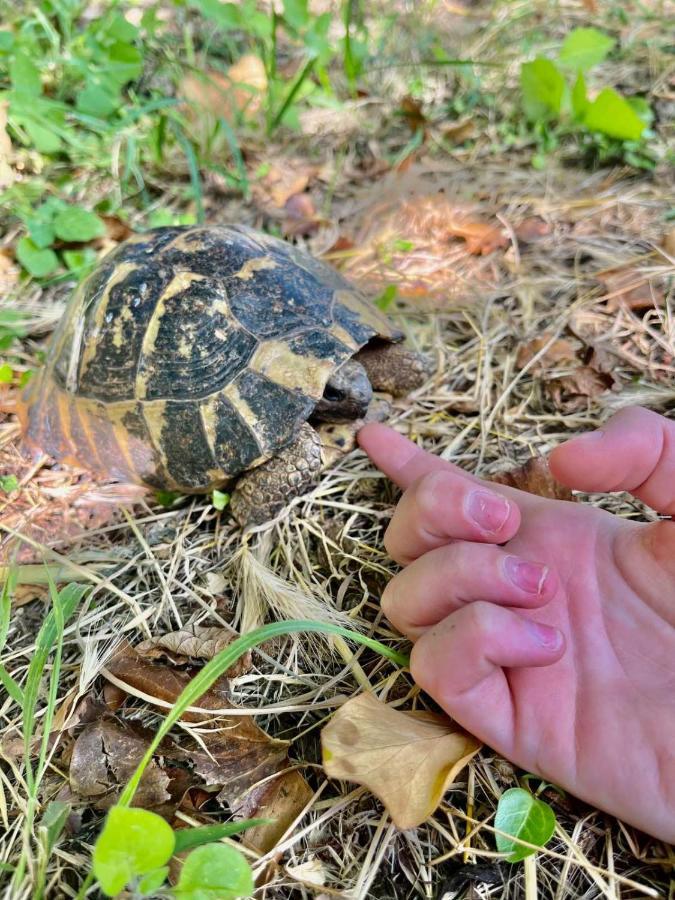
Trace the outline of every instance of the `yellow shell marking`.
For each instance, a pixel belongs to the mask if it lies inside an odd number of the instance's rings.
[[[354,291],[344,290],[338,290],[335,294],[335,301],[343,305],[358,315],[362,323],[369,325],[378,334],[383,337],[388,338],[392,337],[393,333],[391,327],[385,318],[371,302]]]
[[[111,291],[115,286],[121,282],[132,272],[138,268],[136,263],[127,262],[119,264],[112,274],[101,296],[98,301],[94,316],[94,322],[92,330],[87,336],[87,341],[83,350],[79,367],[80,377],[85,373],[97,350],[98,338],[102,330],[104,323]],[[79,352],[79,341],[73,341],[73,354]]]
[[[257,271],[267,270],[277,268],[277,264],[267,255],[262,257],[252,258],[246,261],[238,272],[235,273],[233,277],[246,281],[250,280]]]
[[[152,355],[159,330],[160,324],[166,308],[166,301],[185,290],[193,283],[204,280],[205,276],[192,272],[183,271],[176,273],[164,290],[157,303],[146,329],[141,349],[141,360]],[[147,377],[140,373],[142,369],[139,365],[139,373],[136,380],[135,393],[138,399],[145,399],[147,392]],[[189,356],[189,347],[182,343],[178,350],[181,356]]]
[[[320,398],[333,368],[332,360],[323,360],[311,355],[295,354],[284,341],[269,340],[263,343],[257,348],[248,366],[250,370],[263,375],[280,385],[290,390],[298,389],[312,397]]]

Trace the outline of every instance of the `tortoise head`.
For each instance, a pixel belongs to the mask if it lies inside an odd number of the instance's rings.
[[[359,362],[352,359],[346,362],[335,371],[327,383],[325,387],[323,396],[316,406],[313,416],[317,420],[327,422],[343,422],[358,419],[365,415],[373,395],[372,387],[365,369]]]

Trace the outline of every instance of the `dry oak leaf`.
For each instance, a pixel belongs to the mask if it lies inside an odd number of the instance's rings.
[[[240,802],[232,807],[237,818],[262,818],[270,821],[247,830],[244,836],[245,844],[265,855],[275,847],[292,824],[309,804],[314,793],[302,774],[296,769],[289,768],[276,777],[255,786],[242,797]]]
[[[576,361],[576,352],[574,347],[567,339],[555,339],[537,361],[532,370],[535,373],[542,373],[548,368],[564,362]],[[551,334],[545,334],[519,346],[516,363],[518,369],[524,368],[551,340]]]
[[[260,108],[262,96],[267,89],[267,78],[262,60],[253,54],[243,56],[223,74],[215,70],[208,70],[201,75],[189,74],[183,79],[178,88],[179,95],[193,105],[217,118],[221,117],[230,121],[236,113],[254,114]]]
[[[608,374],[599,372],[590,366],[584,365],[576,368],[567,375],[547,381],[545,386],[555,406],[563,412],[570,412],[587,408],[589,400],[596,398],[614,386],[615,380],[613,376]]]
[[[145,640],[134,648],[138,655],[151,660],[165,657],[175,664],[185,664],[191,659],[210,660],[228,646],[238,636],[231,631],[219,626],[206,626],[191,624],[179,630]],[[251,669],[251,655],[250,650],[224,673],[225,677],[231,678],[238,677]]]
[[[663,302],[663,288],[636,269],[627,268],[604,273],[598,277],[606,292],[607,310],[614,312],[623,307],[627,307],[632,310],[641,310],[653,308]]]
[[[445,792],[461,770],[480,749],[480,742],[443,716],[424,712],[402,712],[384,704],[371,694],[366,693],[350,700],[341,707],[321,733],[324,769],[329,777],[349,780],[365,786],[380,799],[397,827],[407,829],[416,827],[429,818],[441,801]]]
[[[542,456],[535,456],[526,461],[523,465],[501,472],[490,478],[492,482],[508,486],[544,497],[561,500],[574,500],[574,496],[571,490],[557,481],[551,474],[547,458]]]

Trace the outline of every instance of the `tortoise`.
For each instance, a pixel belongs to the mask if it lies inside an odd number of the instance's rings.
[[[230,510],[242,525],[260,524],[277,515],[292,498],[308,491],[324,464],[354,446],[353,435],[375,406],[373,390],[400,396],[421,385],[432,371],[428,359],[400,344],[403,337],[373,303],[330,266],[286,242],[243,226],[163,227],[132,236],[104,258],[74,294],[52,339],[45,367],[28,387],[19,408],[27,442],[62,462],[81,465],[118,480],[185,493],[199,493],[234,484]]]

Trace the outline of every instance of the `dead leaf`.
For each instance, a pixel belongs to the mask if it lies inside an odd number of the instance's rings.
[[[267,853],[275,847],[289,827],[308,805],[312,799],[313,791],[298,769],[288,769],[275,778],[251,790],[233,810],[238,818],[249,818],[253,817],[271,819],[269,823],[256,826],[245,832],[245,844],[263,854]]]
[[[222,117],[230,122],[237,113],[241,114],[254,115],[260,108],[262,97],[267,89],[267,78],[263,62],[258,56],[246,54],[227,70],[226,74],[211,69],[199,74],[187,74],[178,87],[178,94],[189,103],[216,118]],[[194,109],[187,117],[199,121]]]
[[[443,138],[457,144],[461,144],[473,135],[475,131],[475,124],[474,120],[469,118],[450,123],[443,127]]]
[[[533,216],[523,219],[514,229],[516,236],[521,243],[532,243],[552,233],[552,227],[545,220],[538,216]]]
[[[303,883],[315,886],[324,886],[328,878],[328,873],[324,864],[321,860],[315,857],[312,857],[301,864],[293,866],[286,866],[286,871],[290,877]]]
[[[4,249],[0,251],[0,294],[5,295],[11,292],[18,282],[20,273],[19,269],[16,265],[13,256],[8,251]],[[0,189],[2,186],[2,149],[0,145]]]
[[[671,257],[675,257],[675,227],[668,232],[664,235],[663,242],[663,246],[665,250]]]
[[[283,235],[290,236],[309,235],[316,231],[324,220],[318,214],[314,206],[313,200],[310,194],[306,192],[292,195],[284,203],[284,210],[286,217],[282,225]]]
[[[408,95],[401,100],[399,108],[402,116],[413,133],[424,129],[427,123],[427,119],[423,112],[423,107],[422,102]]]
[[[604,273],[597,278],[602,284],[606,292],[607,311],[615,312],[623,306],[633,310],[651,309],[663,302],[663,289],[644,274],[637,270],[628,268]]]
[[[576,361],[577,357],[575,347],[566,339],[556,339],[550,345],[531,370],[535,374],[540,374],[561,363]],[[516,364],[518,369],[524,368],[546,345],[551,339],[552,335],[544,333],[539,337],[519,346]]]
[[[547,458],[542,456],[534,456],[522,465],[505,471],[491,477],[493,483],[501,484],[544,497],[560,500],[574,500],[574,495],[570,489],[556,481],[551,474]]]
[[[601,373],[588,366],[580,366],[567,375],[545,382],[545,389],[558,409],[565,412],[570,412],[585,409],[589,401],[596,398],[614,386],[616,380],[610,375]]]
[[[102,720],[86,727],[78,737],[73,748],[70,765],[70,787],[73,792],[99,809],[107,809],[113,805],[147,749],[151,737],[140,734],[129,726],[106,720]],[[171,778],[154,758],[146,768],[132,805],[153,809],[164,806],[172,797],[168,789]]]
[[[382,703],[371,694],[366,693],[350,700],[340,708],[321,733],[324,769],[329,777],[354,781],[365,786],[382,801],[395,824],[402,829],[414,828],[426,820],[436,809],[448,787],[481,746],[479,741],[442,716],[424,712],[402,712]]]
[[[193,659],[210,660],[228,646],[238,636],[229,630],[218,626],[205,626],[193,624],[179,630],[145,640],[134,647],[135,653],[148,660],[158,659],[164,657],[176,665],[184,664]],[[251,668],[251,655],[250,650],[224,673],[224,677],[231,678],[239,677]]]
[[[319,167],[307,164],[304,160],[291,157],[264,161],[268,169],[263,176],[252,185],[252,197],[261,210],[269,213],[278,210],[283,210],[288,200],[295,195],[302,194],[319,173]]]

